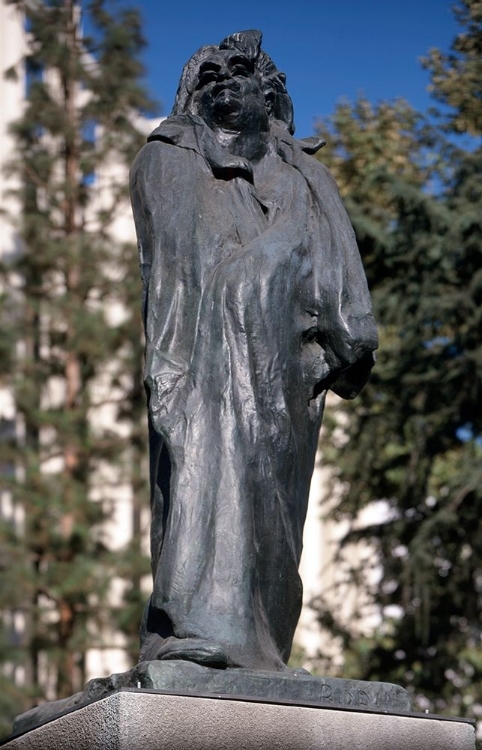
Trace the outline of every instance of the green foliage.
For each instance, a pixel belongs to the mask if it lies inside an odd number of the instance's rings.
[[[353,105],[341,103],[330,123],[332,150],[321,156],[336,174],[354,224],[372,292],[375,313],[380,326],[380,352],[370,383],[354,402],[337,406],[325,461],[331,464],[340,499],[332,514],[339,519],[357,519],[365,508],[380,509],[376,521],[353,523],[338,553],[350,569],[351,544],[368,544],[380,565],[380,580],[363,578],[363,571],[355,566],[351,571],[353,581],[365,581],[366,606],[375,605],[381,620],[374,634],[361,636],[328,611],[326,601],[318,601],[320,620],[344,644],[346,676],[397,681],[410,689],[417,706],[464,716],[482,713],[482,662],[479,655],[482,632],[482,313],[482,152],[479,139],[469,152],[445,141],[403,102],[383,103],[375,107],[362,100]],[[457,12],[465,30],[457,37],[450,56],[433,49],[424,64],[431,72],[435,98],[454,108],[443,120],[444,130],[481,136],[480,95],[482,88],[480,2],[462,2]],[[333,437],[337,424],[349,438],[341,447]]]
[[[388,236],[397,219],[400,200],[410,200],[410,195],[417,199],[422,188],[435,176],[440,158],[437,146],[440,142],[439,136],[407,102],[400,100],[373,105],[363,97],[354,103],[343,101],[338,104],[333,115],[318,127],[329,143],[320,153],[320,158],[334,173],[356,232],[368,278],[372,287],[377,278],[384,278],[392,270],[385,265],[389,261],[384,250]]]
[[[445,127],[449,131],[460,133],[468,133],[473,136],[480,136],[482,129],[482,93],[481,89],[482,73],[482,2],[478,0],[459,0],[454,9],[456,17],[462,28],[454,41],[448,54],[433,48],[423,62],[424,67],[430,71],[432,79],[430,89],[437,101],[451,108]]]
[[[27,19],[30,41],[27,60],[28,92],[24,116],[13,125],[17,146],[9,169],[22,177],[18,195],[23,211],[17,228],[23,249],[2,266],[5,299],[1,301],[2,331],[0,343],[4,381],[12,390],[17,415],[15,425],[2,445],[3,475],[6,503],[0,527],[2,581],[0,603],[7,625],[14,610],[18,617],[0,642],[0,657],[6,674],[24,668],[30,701],[42,700],[46,687],[60,698],[82,688],[85,680],[85,653],[88,648],[105,645],[103,632],[124,631],[131,652],[141,611],[137,590],[149,564],[140,549],[140,514],[147,497],[145,459],[144,399],[141,386],[142,344],[136,246],[113,240],[112,225],[127,196],[127,168],[144,139],[135,125],[140,112],[153,111],[153,105],[139,81],[143,70],[138,56],[144,44],[137,12],[126,9],[113,13],[105,0],[96,0],[85,7],[92,33],[90,38],[80,36],[80,5],[69,0],[53,0],[36,3],[15,2]],[[110,550],[103,529],[117,503],[120,485],[129,486],[134,500],[134,539],[127,550]],[[123,603],[109,598],[113,576],[125,578],[130,619],[127,625]],[[5,695],[5,711],[13,715],[23,708],[11,691]],[[110,425],[98,417],[105,408],[111,411]],[[118,323],[110,313],[114,307],[123,310]],[[125,166],[122,179],[116,177],[118,164]],[[104,477],[115,475],[112,487]]]

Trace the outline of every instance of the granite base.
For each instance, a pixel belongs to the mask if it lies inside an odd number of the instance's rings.
[[[184,696],[130,689],[123,689],[109,696],[68,712],[56,719],[16,737],[8,738],[2,745],[4,750],[117,750],[355,750],[475,750],[475,731],[472,723],[462,720],[453,720],[427,715],[391,714],[359,709],[318,707],[209,696]]]
[[[44,704],[16,717],[14,725],[14,732],[24,731],[57,717],[61,713],[107,696],[122,688],[139,688],[188,695],[205,694],[228,695],[272,700],[314,704],[329,707],[333,705],[368,708],[393,712],[406,712],[411,710],[410,698],[406,690],[396,684],[313,676],[303,669],[278,672],[259,671],[237,668],[217,669],[182,660],[146,661],[136,665],[132,670],[102,678],[91,680],[83,691],[67,699]]]

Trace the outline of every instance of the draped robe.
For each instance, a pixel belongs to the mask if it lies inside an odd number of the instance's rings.
[[[153,590],[141,631],[141,658],[190,658],[201,661],[195,644],[212,644],[220,664],[278,671],[285,668],[301,607],[302,587],[298,573],[304,521],[326,391],[330,389],[352,399],[367,380],[377,339],[367,286],[353,231],[332,178],[325,167],[304,151],[313,149],[273,124],[271,130],[272,152],[268,169],[255,174],[249,161],[226,151],[200,117],[185,115],[167,119],[154,131],[134,163],[131,174],[131,193],[140,252],[146,344],[145,377],[149,411]]]

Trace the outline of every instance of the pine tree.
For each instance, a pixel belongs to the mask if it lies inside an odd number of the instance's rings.
[[[85,12],[90,35],[82,35],[81,5],[71,0],[47,0],[33,4],[18,0],[14,3],[25,16],[30,40],[27,67],[28,92],[24,115],[14,126],[18,147],[10,168],[21,174],[21,252],[3,268],[9,302],[2,307],[4,330],[2,345],[11,360],[10,378],[17,414],[16,434],[10,441],[6,458],[12,473],[5,483],[16,513],[2,522],[2,546],[9,565],[0,596],[0,610],[20,613],[19,650],[12,652],[12,634],[6,631],[0,645],[0,657],[14,669],[20,662],[26,670],[34,701],[45,697],[45,684],[50,686],[49,698],[67,696],[84,686],[86,652],[109,617],[115,627],[124,616],[122,602],[109,609],[108,593],[112,575],[131,575],[118,564],[121,556],[110,550],[103,526],[116,502],[120,482],[134,483],[137,508],[143,493],[139,442],[144,419],[140,415],[141,322],[138,311],[140,291],[134,292],[136,250],[131,244],[114,242],[110,231],[119,206],[126,197],[126,178],[118,184],[113,176],[107,192],[99,178],[113,164],[129,165],[143,140],[136,125],[138,114],[152,112],[153,106],[140,81],[144,71],[138,57],[144,43],[137,11],[127,9],[111,12],[104,0],[88,2]],[[136,538],[134,548],[135,580],[148,571]],[[104,410],[111,409],[111,428],[101,419]],[[120,323],[112,313],[121,308]],[[125,425],[124,435],[116,426]]]
[[[478,0],[460,0],[452,9],[461,28],[453,42],[449,54],[437,49],[432,49],[423,61],[423,65],[431,73],[431,84],[429,89],[440,104],[445,105],[444,113],[438,112],[445,120],[445,131],[459,133],[467,133],[479,139],[482,132],[482,94],[481,90],[482,70],[482,3]]]
[[[380,357],[369,386],[353,404],[338,407],[348,417],[343,424],[349,439],[342,449],[327,450],[326,460],[332,462],[335,478],[342,479],[340,502],[334,512],[338,518],[356,518],[361,509],[382,499],[385,511],[376,524],[352,529],[344,540],[345,545],[362,540],[374,545],[382,579],[368,593],[383,618],[376,633],[359,639],[321,606],[320,618],[342,637],[346,650],[345,672],[361,678],[393,680],[410,688],[417,706],[458,715],[479,715],[482,674],[480,651],[482,600],[482,471],[481,467],[482,337],[481,315],[482,243],[482,193],[480,141],[465,151],[456,143],[448,143],[425,127],[418,133],[412,126],[413,141],[398,175],[391,161],[395,151],[386,150],[387,161],[377,176],[378,193],[369,190],[373,184],[370,169],[356,173],[362,187],[351,179],[345,186],[349,206],[357,202],[353,217],[362,253],[368,256],[367,268],[381,334]],[[444,130],[453,136],[459,131],[480,137],[481,44],[481,3],[460,2],[457,15],[465,25],[449,56],[434,50],[424,64],[431,70],[434,96],[455,109],[438,114]],[[352,117],[345,127],[352,133],[350,161],[374,161],[375,148],[369,148],[358,119]],[[376,228],[362,217],[382,216]],[[412,160],[418,165],[413,175]]]

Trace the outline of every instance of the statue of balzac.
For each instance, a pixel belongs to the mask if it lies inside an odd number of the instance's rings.
[[[182,659],[213,667],[243,667],[265,670],[285,670],[301,606],[302,588],[298,572],[308,496],[326,393],[330,389],[344,398],[353,398],[365,384],[373,364],[377,338],[367,285],[354,234],[331,174],[313,155],[323,144],[322,139],[295,140],[292,103],[285,87],[285,77],[261,48],[261,32],[247,31],[230,35],[217,46],[203,46],[185,65],[171,116],[152,132],[131,169],[131,192],[140,253],[146,345],[145,374],[149,413],[153,591],[142,622],[140,660]]]

